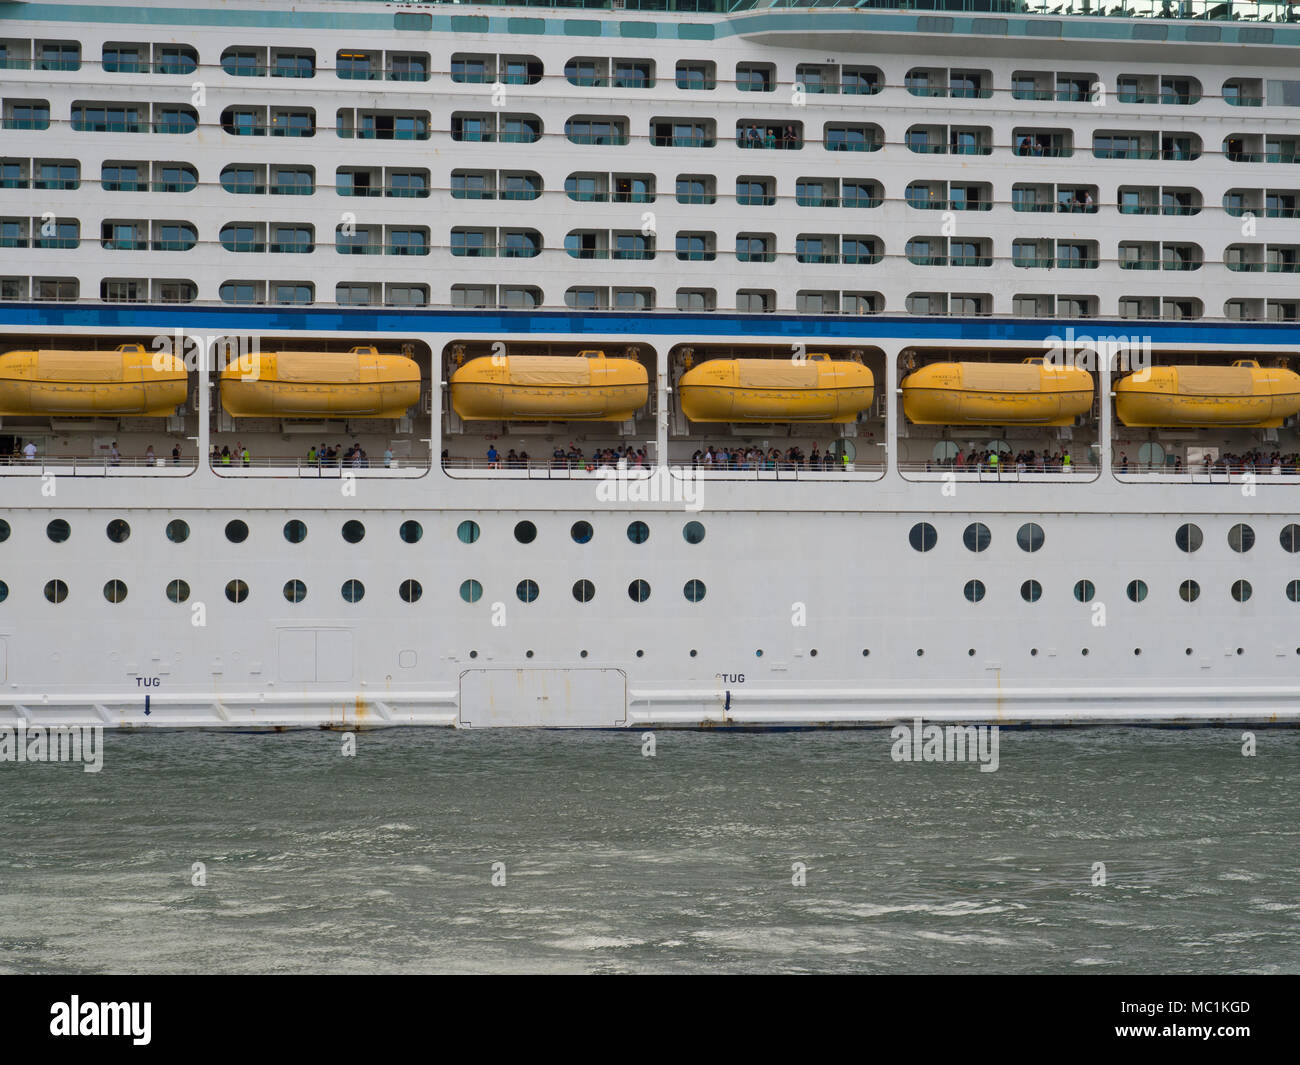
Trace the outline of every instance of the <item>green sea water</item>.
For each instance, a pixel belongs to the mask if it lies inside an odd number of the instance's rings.
[[[1255,757],[1243,757],[1241,730],[1082,729],[1002,731],[998,771],[982,774],[974,764],[896,763],[888,730],[768,733],[658,732],[649,758],[640,733],[412,730],[360,732],[351,758],[339,733],[232,734],[213,732],[105,733],[104,770],[88,775],[77,766],[0,764],[0,973],[749,972],[989,973],[993,972],[1300,973],[1300,731],[1259,730]]]

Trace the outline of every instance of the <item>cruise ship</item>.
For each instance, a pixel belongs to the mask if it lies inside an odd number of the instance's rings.
[[[587,0],[452,4],[337,0],[104,3],[3,0],[0,25],[0,725],[129,727],[835,727],[927,719],[1008,724],[1293,724],[1300,720],[1300,79],[1300,12],[1282,0],[1048,0]]]

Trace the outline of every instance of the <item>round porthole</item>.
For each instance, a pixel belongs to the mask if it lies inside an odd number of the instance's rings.
[[[1017,532],[1017,543],[1025,551],[1031,553],[1038,551],[1043,545],[1045,538],[1044,530],[1036,523],[1031,522],[1021,526]]]
[[[627,528],[627,536],[630,542],[637,544],[641,544],[647,541],[649,537],[649,526],[643,521],[638,520],[630,523]]]
[[[302,602],[305,598],[307,593],[307,588],[304,582],[298,579],[291,579],[284,584],[283,589],[284,598],[289,602],[294,604]]]
[[[1074,596],[1079,602],[1086,603],[1091,601],[1095,595],[1095,585],[1089,580],[1079,580],[1074,587]]]
[[[174,579],[166,585],[166,595],[169,600],[174,603],[182,603],[188,600],[190,593],[190,587],[187,582],[181,579]]]
[[[240,579],[231,579],[225,587],[225,593],[226,597],[230,602],[238,604],[243,602],[247,599],[249,592],[248,584]]]
[[[365,537],[365,528],[363,523],[357,520],[353,519],[344,523],[341,530],[341,534],[344,540],[352,545],[358,543]]]
[[[963,532],[963,542],[970,551],[977,553],[982,552],[988,548],[991,542],[991,533],[988,527],[982,523],[976,522],[968,525]]]
[[[686,542],[690,544],[699,544],[705,537],[705,528],[702,523],[695,521],[689,521],[683,528],[683,536]]]
[[[189,539],[190,533],[190,528],[187,522],[181,519],[174,519],[169,521],[165,528],[165,532],[168,540],[174,543],[182,543]]]
[[[402,600],[407,603],[415,603],[422,597],[422,587],[419,581],[412,579],[408,579],[401,582],[399,586],[399,595]]]
[[[589,580],[581,579],[574,583],[572,590],[573,597],[579,602],[584,604],[591,601],[594,597],[595,591],[594,584]]]
[[[411,544],[418,542],[422,537],[423,533],[422,527],[420,522],[413,520],[406,520],[399,527],[399,536],[402,541],[406,543]]]
[[[1178,528],[1175,535],[1176,546],[1184,552],[1189,553],[1194,552],[1200,548],[1203,542],[1203,535],[1201,529],[1196,524],[1186,523]]]
[[[593,528],[589,522],[585,521],[577,521],[571,527],[570,534],[572,539],[579,544],[586,544],[592,540],[594,533]]]
[[[297,519],[291,519],[284,524],[283,530],[283,534],[286,541],[292,544],[297,544],[301,543],[306,539],[307,533],[307,527],[304,521]]]
[[[129,523],[122,519],[113,519],[106,525],[106,533],[107,537],[111,542],[118,543],[124,542],[129,538],[131,530]]]
[[[525,579],[518,583],[516,589],[516,594],[519,600],[525,603],[532,603],[539,597],[539,588],[538,583],[530,579]]]
[[[234,543],[241,543],[245,541],[249,534],[249,527],[245,522],[239,519],[235,519],[228,522],[225,527],[225,535],[228,541]]]
[[[1023,582],[1020,589],[1020,593],[1024,601],[1032,603],[1038,602],[1042,594],[1042,585],[1036,580],[1031,579]]]
[[[706,588],[704,582],[697,579],[691,579],[686,582],[683,589],[683,594],[688,601],[692,603],[698,603],[706,596]]]
[[[364,597],[365,591],[363,583],[356,579],[347,579],[341,587],[341,595],[348,603],[357,603]]]
[[[480,528],[477,523],[471,520],[466,520],[459,523],[457,530],[458,539],[463,543],[470,544],[476,542],[480,535]]]
[[[476,580],[468,579],[463,581],[459,590],[460,596],[466,603],[475,603],[482,597],[482,584]]]
[[[123,602],[127,596],[127,587],[125,583],[119,579],[112,579],[104,584],[103,593],[106,600],[111,603],[116,604]]]
[[[66,519],[52,519],[47,525],[46,530],[47,536],[50,541],[56,543],[62,543],[67,541],[70,536],[70,526]]]
[[[44,594],[47,600],[52,603],[57,604],[61,603],[66,600],[68,593],[68,585],[63,581],[58,579],[54,579],[47,582],[44,588]]]
[[[525,544],[531,543],[536,539],[537,531],[535,524],[530,521],[525,520],[517,523],[514,529],[514,536],[518,543]]]
[[[634,602],[641,603],[647,601],[651,593],[651,589],[649,583],[642,579],[636,579],[629,584],[628,589],[629,596]]]
[[[933,549],[937,543],[937,531],[933,525],[925,522],[914,524],[909,532],[909,542],[913,549],[919,552],[927,552]]]

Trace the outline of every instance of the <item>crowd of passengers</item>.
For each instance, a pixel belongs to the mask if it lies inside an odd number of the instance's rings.
[[[1284,454],[1276,450],[1267,454],[1257,449],[1239,454],[1225,453],[1216,459],[1207,455],[1193,468],[1192,472],[1218,473],[1223,474],[1272,473],[1292,475],[1300,474],[1300,453]],[[1118,473],[1139,472],[1156,470],[1171,471],[1171,465],[1168,460],[1155,464],[1131,463],[1126,454],[1121,453],[1116,466]],[[1183,472],[1184,464],[1180,456],[1173,456],[1172,472]]]
[[[973,449],[968,453],[960,448],[952,459],[945,461],[931,461],[926,463],[927,470],[937,468],[1000,472],[1012,470],[1018,473],[1071,472],[1074,464],[1073,458],[1068,450],[1056,452],[1031,450],[1018,452],[1014,457],[1002,455],[995,451]]]
[[[760,129],[757,125],[749,125],[738,130],[737,139],[738,146],[745,148],[794,149],[802,146],[800,137],[792,125],[786,125],[783,130],[780,126],[766,126]]]
[[[710,445],[692,455],[692,467],[704,469],[811,469],[832,469],[842,463],[829,451],[820,454],[817,444],[813,443],[811,454],[805,455],[799,447],[794,446],[784,451],[772,447],[766,451],[756,447],[729,449],[725,447],[715,448]]]

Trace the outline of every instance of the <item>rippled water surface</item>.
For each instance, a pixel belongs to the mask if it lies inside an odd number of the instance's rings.
[[[429,971],[1300,972],[1300,732],[1260,730],[1256,757],[1242,757],[1240,730],[1003,731],[998,772],[980,773],[974,764],[895,764],[887,731],[758,734],[658,732],[655,757],[644,757],[639,733],[393,731],[358,734],[356,758],[341,756],[342,736],[329,732],[107,734],[104,771],[90,775],[71,765],[0,765],[0,972],[424,972]],[[206,865],[206,887],[191,884],[195,862]],[[796,861],[806,865],[806,885],[791,884]],[[1105,864],[1106,886],[1092,883],[1098,862]],[[497,862],[504,863],[505,885],[491,883]]]

